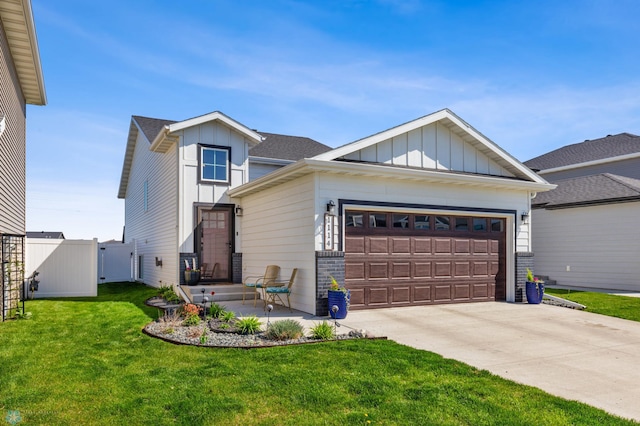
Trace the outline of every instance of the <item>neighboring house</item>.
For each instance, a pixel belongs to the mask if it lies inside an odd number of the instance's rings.
[[[33,17],[30,0],[0,0],[0,245],[2,265],[0,295],[0,308],[3,320],[13,309],[16,297],[15,288],[23,282],[24,268],[24,250],[26,190],[26,104],[46,105],[46,96]]]
[[[535,273],[549,277],[560,285],[591,288],[603,288],[640,291],[640,231],[635,223],[640,215],[640,137],[628,132],[566,146],[530,160],[524,163],[549,181],[558,185],[555,190],[537,195],[532,201],[533,250],[535,254]]]
[[[292,150],[269,149],[269,144],[300,143],[285,136],[259,133],[218,112],[177,123],[132,117],[119,194],[125,201],[125,241],[137,240],[138,279],[152,285],[180,281],[184,262],[195,258],[210,264],[211,253],[219,253],[218,280],[239,282],[242,276],[262,274],[267,264],[278,264],[282,267],[281,278],[286,279],[294,267],[300,269],[291,298],[294,308],[323,316],[327,313],[327,290],[332,274],[352,291],[351,309],[496,300],[521,301],[525,267],[531,263],[528,217],[531,195],[554,188],[449,110],[446,109],[332,150],[305,151],[297,158],[281,155]],[[263,175],[265,165],[283,166]]]
[[[47,232],[43,231],[37,232],[30,231],[26,232],[26,237],[29,238],[52,239],[65,239],[63,232]]]

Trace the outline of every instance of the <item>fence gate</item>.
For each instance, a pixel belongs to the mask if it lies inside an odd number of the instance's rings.
[[[20,309],[24,312],[23,286],[24,284],[24,243],[25,237],[20,235],[1,234],[1,241],[2,278],[0,292],[0,309],[2,312],[2,321],[16,317]]]

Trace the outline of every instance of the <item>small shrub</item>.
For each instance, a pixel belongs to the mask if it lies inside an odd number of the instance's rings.
[[[212,318],[220,318],[227,312],[225,306],[220,305],[216,303],[212,303],[209,309],[209,312]]]
[[[298,321],[290,319],[286,319],[284,320],[276,321],[270,325],[266,332],[266,337],[273,340],[285,340],[296,339],[300,338],[303,334],[303,327]]]
[[[232,326],[228,323],[223,323],[219,325],[219,329],[221,329],[225,330],[230,328]]]
[[[260,320],[254,315],[245,317],[236,320],[235,325],[238,330],[240,334],[254,334],[259,331],[261,326]]]
[[[186,317],[183,322],[183,325],[188,326],[195,326],[199,324],[200,323],[200,319],[198,315],[190,315]]]
[[[168,327],[163,330],[164,335],[165,334],[174,334],[175,330],[173,327]]]
[[[174,328],[180,324],[181,320],[180,314],[175,310],[171,311],[165,311],[163,316],[159,317],[157,321],[168,327],[174,327]]]
[[[228,323],[232,321],[236,318],[236,316],[235,312],[231,311],[227,311],[219,318],[226,323]]]
[[[333,327],[326,320],[321,323],[315,324],[311,329],[311,338],[319,340],[330,340],[335,338],[335,335]]]
[[[182,308],[182,314],[186,317],[194,316],[198,316],[200,312],[201,308],[201,307],[198,306],[193,304],[185,304]]]
[[[207,330],[206,327],[202,330],[202,333],[200,337],[200,342],[201,344],[205,344],[208,340]]]

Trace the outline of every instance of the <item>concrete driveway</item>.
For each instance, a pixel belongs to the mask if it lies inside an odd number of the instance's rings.
[[[490,302],[464,304],[351,311],[342,324],[357,329],[365,329],[378,336],[385,336],[399,343],[437,353],[447,358],[452,358],[511,380],[539,388],[547,392],[567,399],[580,401],[605,410],[610,413],[640,421],[640,323],[554,306]]]

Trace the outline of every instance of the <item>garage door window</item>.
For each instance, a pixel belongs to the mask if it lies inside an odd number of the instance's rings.
[[[467,218],[457,217],[459,218],[455,218],[455,230],[458,231],[468,231],[469,229],[469,219]]]

